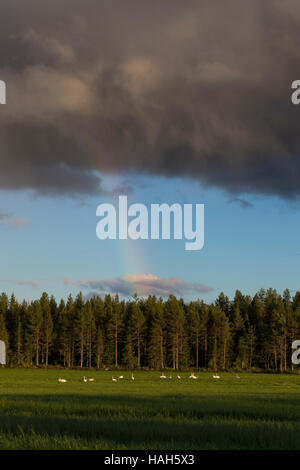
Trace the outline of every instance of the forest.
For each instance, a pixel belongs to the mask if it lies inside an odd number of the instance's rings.
[[[293,296],[287,288],[281,296],[275,289],[261,290],[252,297],[237,290],[232,301],[222,292],[213,304],[207,304],[202,300],[186,302],[172,295],[167,299],[151,296],[142,299],[136,295],[126,300],[120,300],[118,295],[85,299],[81,292],[74,299],[70,294],[67,301],[62,300],[58,303],[54,297],[44,292],[38,300],[19,303],[13,294],[10,298],[3,292],[0,297],[0,339],[7,344],[7,366],[12,367],[59,367],[74,368],[94,367],[100,369],[114,368],[159,370],[167,368],[174,369],[208,369],[212,370],[249,369],[284,371],[293,370],[291,343],[300,337],[300,291]]]

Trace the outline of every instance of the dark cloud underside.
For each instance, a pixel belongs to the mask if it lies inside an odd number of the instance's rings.
[[[99,189],[98,172],[133,171],[159,175],[193,177],[205,184],[224,188],[233,193],[247,192],[278,195],[287,198],[299,197],[300,191],[300,107],[290,104],[291,82],[300,76],[300,5],[298,1],[227,0],[191,1],[166,0],[162,2],[111,0],[54,0],[50,3],[33,0],[2,0],[0,6],[0,78],[7,81],[7,105],[0,107],[1,188],[31,188],[41,193],[60,194],[95,194]]]

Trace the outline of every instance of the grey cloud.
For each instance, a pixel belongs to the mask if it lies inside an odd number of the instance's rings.
[[[236,203],[240,205],[242,208],[246,208],[253,207],[253,204],[248,201],[244,199],[235,197],[236,198],[231,198],[228,202],[228,204]]]
[[[0,225],[8,225],[16,229],[22,228],[27,226],[28,224],[28,219],[17,216],[14,216],[14,214],[0,211]]]
[[[165,279],[149,273],[150,274],[139,274],[133,275],[129,274],[125,276],[111,279],[98,280],[90,279],[86,279],[75,281],[67,278],[63,280],[66,285],[72,285],[82,289],[89,289],[89,295],[98,293],[102,295],[105,293],[118,294],[128,297],[136,293],[140,296],[144,296],[153,295],[167,297],[172,294],[178,296],[194,295],[207,293],[213,290],[213,289],[203,284],[196,282],[187,282],[179,278],[172,277],[172,278]]]
[[[167,0],[163,2],[108,0],[54,0],[47,4],[38,0],[2,0],[0,7],[0,78],[7,81],[7,105],[0,108],[1,173],[0,188],[12,189],[31,188],[39,193],[80,195],[95,194],[101,190],[99,173],[127,172],[194,178],[206,185],[224,188],[233,194],[255,193],[277,195],[284,198],[298,198],[300,193],[300,109],[290,103],[291,82],[299,77],[300,63],[300,4],[294,1],[228,0],[195,1]]]
[[[16,217],[12,219],[11,223],[13,227],[17,229],[25,227],[28,225],[28,220],[24,218],[20,217]]]
[[[113,189],[111,193],[115,196],[124,195],[128,195],[132,194],[134,190],[132,185],[130,183],[124,182],[120,184],[119,184]]]
[[[0,222],[2,223],[6,223],[11,219],[11,215],[10,213],[0,212]]]
[[[15,280],[0,280],[0,283],[9,283],[21,286],[31,286],[32,288],[36,288],[40,287],[40,285],[37,281],[33,281]]]

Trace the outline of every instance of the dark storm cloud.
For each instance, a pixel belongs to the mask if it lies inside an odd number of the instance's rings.
[[[290,199],[300,195],[300,109],[290,103],[291,81],[300,78],[300,5],[298,1],[224,0],[195,1],[167,0],[162,2],[111,0],[54,0],[48,3],[37,0],[2,0],[0,7],[0,78],[7,82],[7,106],[0,106],[1,188],[31,188],[41,193],[60,194],[93,194],[99,191],[99,173],[132,171],[169,176],[192,177],[207,185],[225,188],[232,193],[250,193],[273,194]]]

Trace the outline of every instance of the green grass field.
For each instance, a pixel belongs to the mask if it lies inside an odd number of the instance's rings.
[[[121,373],[44,370],[32,370],[0,369],[0,449],[172,449],[176,450],[195,449],[300,449],[300,375],[240,374],[239,381],[234,373],[220,373],[220,380],[214,380],[211,373],[198,373],[198,380],[188,379],[189,373],[180,373],[182,379],[160,380],[158,372],[134,372],[135,382],[130,381],[131,373],[122,372],[125,378],[115,383],[111,381],[112,373],[116,378]],[[82,378],[84,373],[95,378],[95,383],[83,383]],[[68,379],[68,383],[58,383],[58,376]]]

